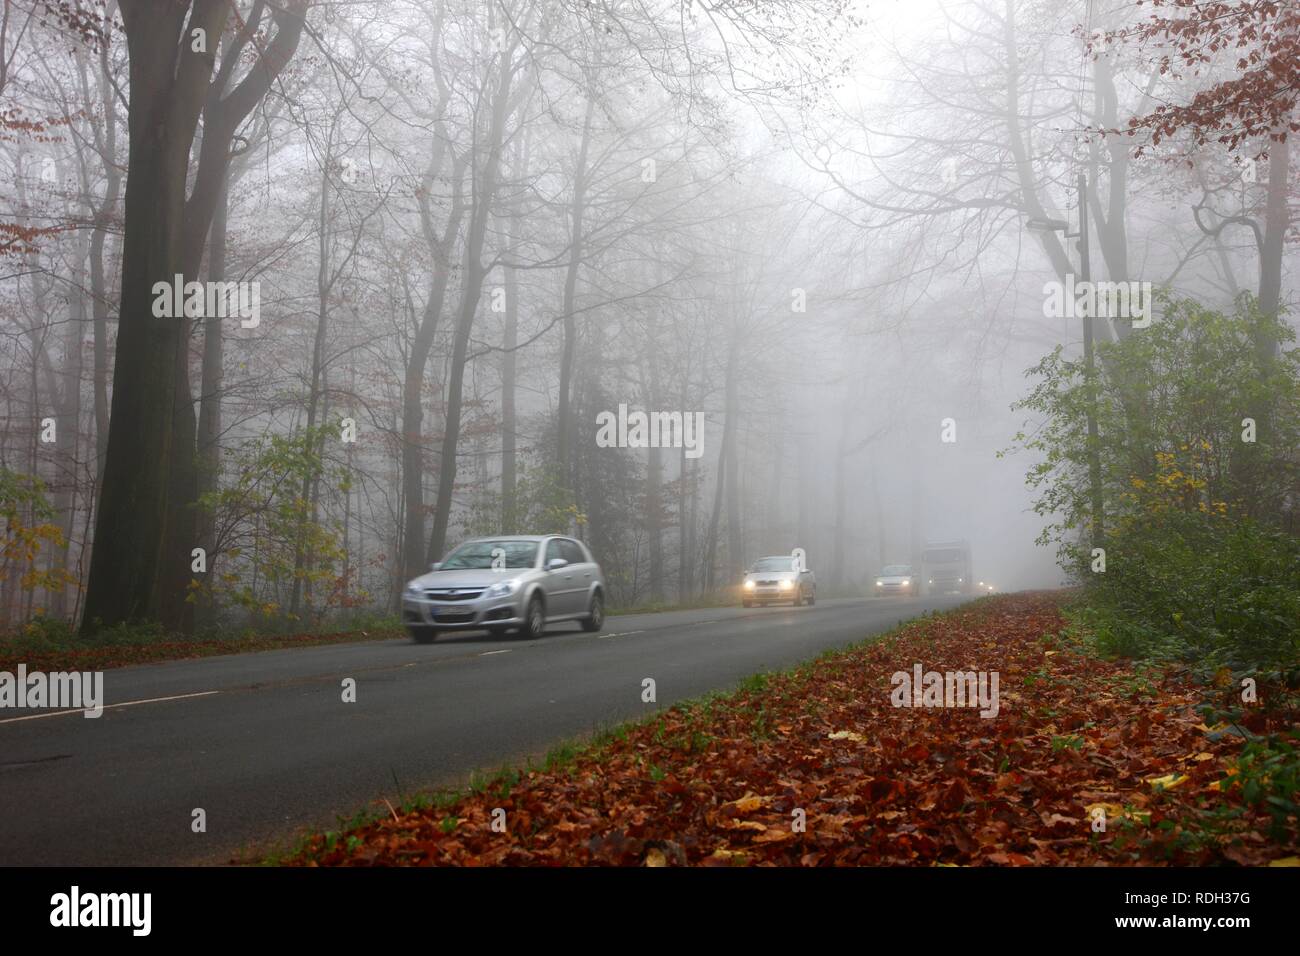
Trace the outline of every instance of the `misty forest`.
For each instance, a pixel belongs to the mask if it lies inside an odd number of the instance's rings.
[[[103,630],[144,627],[172,635],[341,629],[398,615],[403,585],[465,539],[494,533],[565,533],[585,542],[602,566],[614,609],[729,601],[753,560],[802,548],[825,596],[866,594],[883,565],[917,563],[926,541],[968,541],[976,574],[1002,592],[1085,582],[1115,615],[1115,642],[1163,641],[1174,611],[1202,652],[1248,639],[1259,660],[1294,652],[1297,571],[1298,362],[1293,342],[1299,9],[1291,2],[935,0],[862,4],[848,0],[5,0],[0,21],[0,505],[0,624],[10,633],[88,640]],[[1227,612],[1206,602],[1245,578],[1255,583]]]
[[[879,923],[932,919],[947,893],[1028,933],[1105,925],[1247,926],[1267,905],[1286,906],[1264,867],[1300,865],[1300,0],[0,0],[0,868],[241,864],[286,866],[660,866],[925,867],[944,887],[920,894],[880,872]],[[238,891],[238,918],[208,904],[245,871],[225,865],[209,886],[169,871],[130,911],[136,928],[212,913],[244,937],[249,921],[282,926],[285,894]],[[22,913],[51,927],[97,925],[101,875],[19,874]],[[1083,866],[1113,876],[1082,894],[1034,873],[1010,886],[1011,868]],[[1171,900],[1159,867],[1193,866],[1210,901]],[[310,905],[355,911],[357,883],[309,884]],[[425,913],[430,882],[384,889],[391,913]]]

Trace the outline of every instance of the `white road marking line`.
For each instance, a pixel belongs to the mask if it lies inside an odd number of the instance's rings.
[[[489,656],[499,654],[509,653],[512,649],[500,649],[481,653],[477,656]]]
[[[634,634],[643,633],[644,629],[627,632],[617,632],[601,635],[600,635],[598,639],[604,639],[630,635]]]
[[[103,710],[107,710],[144,704],[187,699],[209,696],[221,693],[218,691],[208,691],[189,694],[147,699],[104,705]],[[0,724],[83,713],[90,708],[80,708],[78,709],[65,710],[44,714],[37,714],[0,720]]]

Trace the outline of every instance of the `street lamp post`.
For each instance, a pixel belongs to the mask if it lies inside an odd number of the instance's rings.
[[[1097,418],[1097,397],[1094,352],[1094,313],[1097,300],[1095,295],[1090,297],[1091,304],[1083,321],[1083,339],[1084,343],[1088,458],[1091,511],[1091,536],[1094,549],[1103,547],[1104,527],[1104,508],[1102,490],[1099,433]],[[1079,253],[1081,282],[1090,283],[1090,255],[1088,237],[1087,181],[1085,173],[1079,172],[1078,179],[1079,235],[1077,246]]]
[[[1095,366],[1093,313],[1097,299],[1095,295],[1089,297],[1091,304],[1083,318],[1083,331],[1085,374],[1085,410],[1087,426],[1087,438],[1091,531],[1090,537],[1094,548],[1102,548],[1104,536],[1104,505],[1102,487],[1099,432],[1097,417],[1097,394]],[[1087,183],[1086,173],[1080,172],[1077,179],[1077,198],[1079,213],[1079,229],[1077,233],[1068,232],[1068,223],[1064,220],[1034,217],[1027,220],[1026,227],[1034,231],[1061,232],[1065,238],[1077,238],[1080,266],[1080,283],[1091,283],[1088,232]]]

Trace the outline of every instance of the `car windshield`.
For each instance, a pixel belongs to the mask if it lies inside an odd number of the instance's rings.
[[[789,571],[793,570],[793,558],[789,556],[780,556],[778,557],[768,557],[757,560],[751,568],[751,571],[757,572],[776,571]]]
[[[910,575],[911,571],[910,566],[900,565],[892,565],[884,568],[882,572],[883,576],[895,576]]]
[[[493,552],[499,548],[504,554],[504,567],[508,569],[521,569],[534,567],[539,543],[533,541],[501,539],[499,540],[479,540],[467,542],[455,549],[440,565],[440,570],[472,569],[492,569]]]

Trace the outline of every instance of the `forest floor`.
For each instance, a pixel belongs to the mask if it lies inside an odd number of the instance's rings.
[[[311,835],[284,865],[1065,865],[1190,864],[1296,865],[1295,753],[1281,738],[1296,729],[1300,700],[1282,687],[1260,687],[1260,700],[1226,723],[1208,715],[1230,712],[1236,688],[1185,669],[1100,659],[1062,615],[1066,593],[1001,595],[905,624],[893,632],[786,672],[752,677],[737,691],[682,704],[553,752],[544,766],[499,772],[463,792],[435,794],[365,812],[343,830]],[[902,684],[919,672],[984,672],[997,707],[928,705]]]

